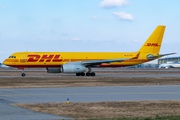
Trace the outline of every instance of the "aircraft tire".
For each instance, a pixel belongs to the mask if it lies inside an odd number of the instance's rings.
[[[23,78],[24,77],[27,75],[24,73],[21,74]]]
[[[82,74],[80,73],[76,73],[76,76],[80,76]]]
[[[93,72],[92,71],[91,76],[95,76],[95,73]]]
[[[83,72],[79,74],[81,74],[81,76],[85,76],[85,73]]]
[[[87,72],[86,75],[87,76],[91,76],[91,73]]]

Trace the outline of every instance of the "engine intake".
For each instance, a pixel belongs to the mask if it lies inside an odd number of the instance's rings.
[[[150,54],[148,56],[147,54],[147,59],[152,60],[154,56]]]

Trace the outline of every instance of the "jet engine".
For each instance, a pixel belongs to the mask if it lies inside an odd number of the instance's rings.
[[[86,67],[82,65],[78,62],[79,63],[75,62],[77,63],[70,63],[64,64],[60,67],[53,67],[55,68],[51,67],[45,68],[47,69],[47,73],[81,73],[86,71]]]
[[[86,67],[82,65],[78,64],[63,64],[61,67],[63,73],[78,73],[85,72],[86,71]]]
[[[148,56],[147,54],[147,59],[152,60],[153,59],[153,55],[149,54]]]

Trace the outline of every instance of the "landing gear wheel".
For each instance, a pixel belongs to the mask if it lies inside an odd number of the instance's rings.
[[[76,73],[76,76],[80,76],[82,74],[80,73]]]
[[[22,77],[25,77],[27,75],[24,73],[22,73]]]
[[[95,76],[95,73],[93,72],[92,71],[91,76]]]
[[[85,76],[85,73],[83,72],[79,74],[81,74],[81,76]]]
[[[91,73],[87,72],[86,75],[87,76],[91,76]]]

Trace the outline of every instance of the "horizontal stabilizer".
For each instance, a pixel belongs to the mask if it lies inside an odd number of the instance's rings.
[[[147,59],[152,60],[152,59],[156,59],[156,58],[165,56],[175,54],[177,53],[169,53],[167,54],[155,55],[156,56],[152,55],[147,55]]]

